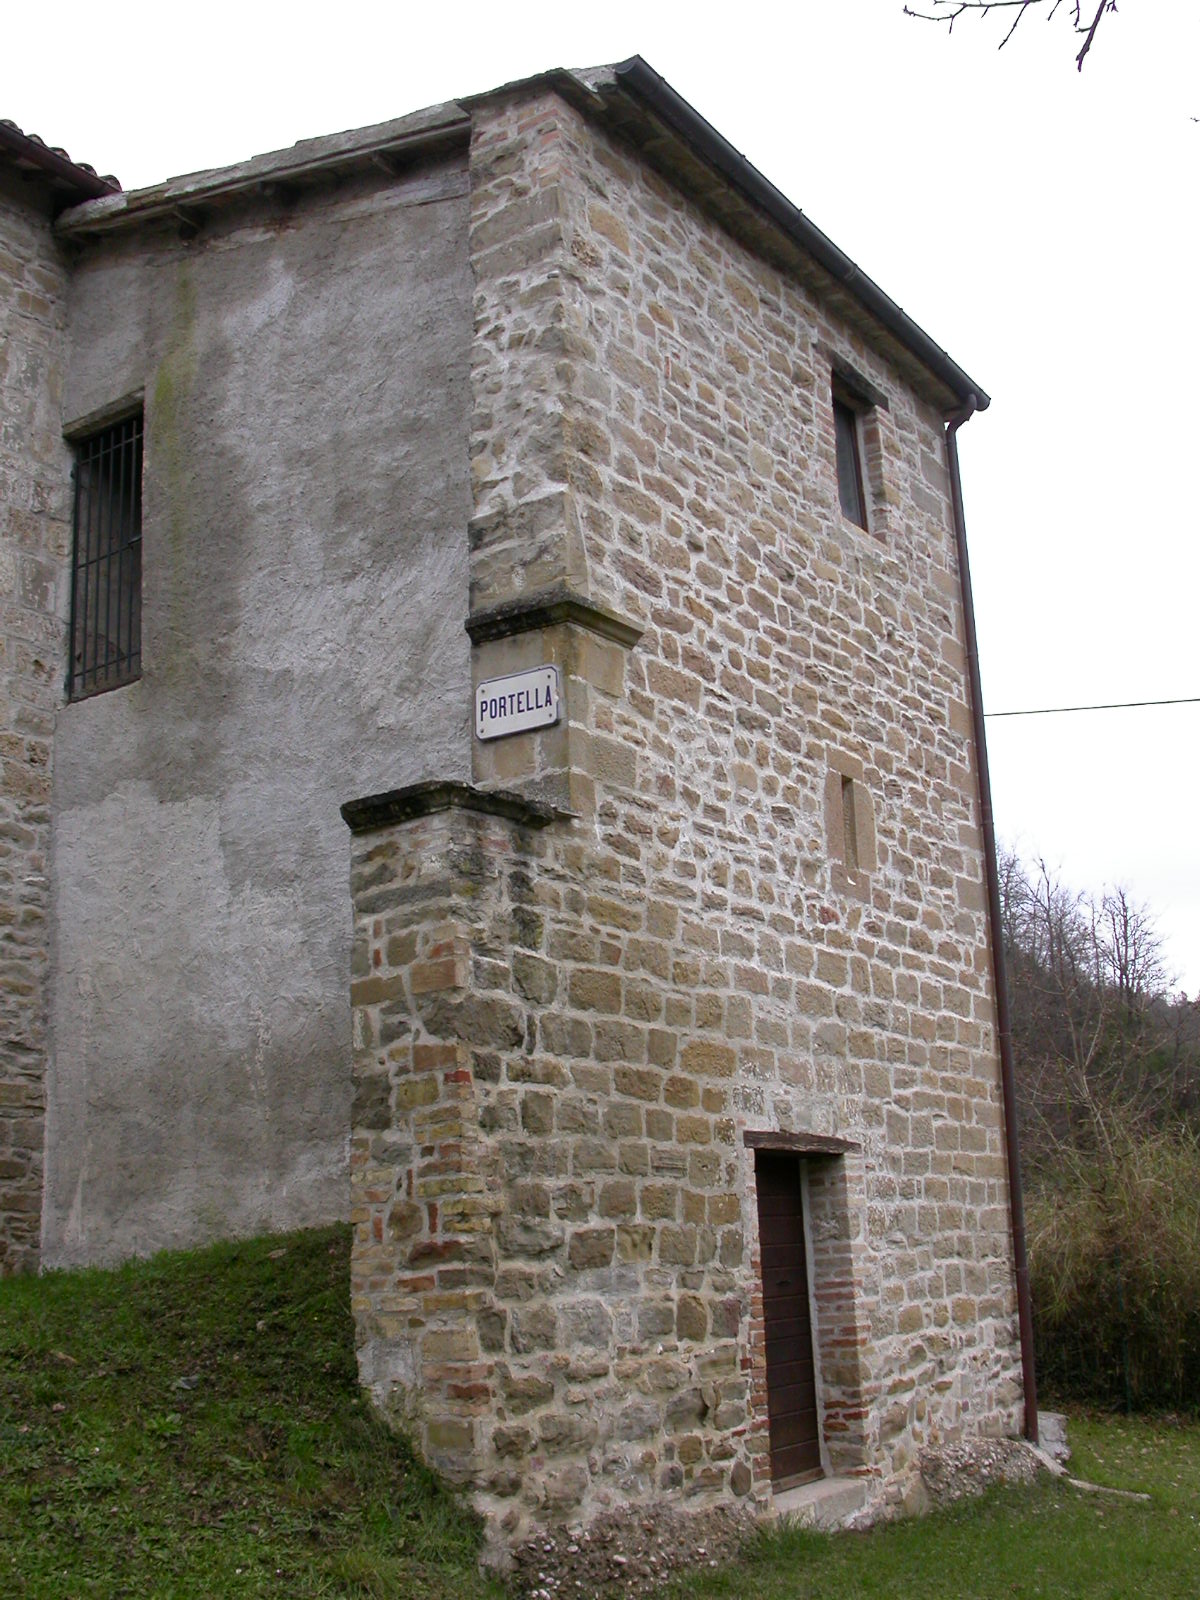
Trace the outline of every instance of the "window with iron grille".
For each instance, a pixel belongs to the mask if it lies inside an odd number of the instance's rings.
[[[140,412],[77,442],[74,476],[74,548],[71,611],[71,654],[68,691],[71,699],[80,699],[133,681],[140,676],[142,455],[143,419]]]

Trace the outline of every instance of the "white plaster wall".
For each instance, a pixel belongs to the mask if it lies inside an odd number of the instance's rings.
[[[55,965],[43,1244],[47,1265],[110,1259],[213,1236],[306,1224],[346,1213],[349,1115],[349,837],[337,811],[343,799],[431,776],[469,777],[470,668],[467,635],[467,398],[471,312],[463,172],[452,162],[430,174],[225,219],[188,244],[169,234],[113,241],[84,257],[73,285],[66,423],[145,391],[143,678],[136,684],[63,709],[56,725],[53,852]]]

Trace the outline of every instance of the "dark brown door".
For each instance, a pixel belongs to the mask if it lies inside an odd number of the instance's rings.
[[[815,1380],[799,1159],[794,1155],[756,1151],[756,1182],[762,1269],[771,1470],[774,1486],[786,1487],[821,1475]]]

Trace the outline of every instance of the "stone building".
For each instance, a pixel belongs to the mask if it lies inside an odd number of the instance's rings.
[[[813,1480],[843,1510],[904,1503],[922,1446],[1026,1428],[1017,1289],[1020,1243],[988,909],[989,823],[953,432],[987,397],[949,357],[638,58],[612,69],[546,75],[461,103],[126,195],[8,134],[0,213],[6,356],[0,375],[4,692],[0,938],[11,1041],[0,1061],[0,1242],[5,1267],[80,1262],[350,1213],[362,1380],[438,1465],[469,1486],[498,1536],[668,1494],[696,1507]]]

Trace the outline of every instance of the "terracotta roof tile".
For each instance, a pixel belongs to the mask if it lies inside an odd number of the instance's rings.
[[[114,176],[100,176],[90,164],[73,161],[63,148],[48,145],[39,135],[25,132],[11,119],[0,118],[0,157],[26,173],[37,173],[49,181],[56,193],[67,199],[69,203],[121,191],[121,185]]]

